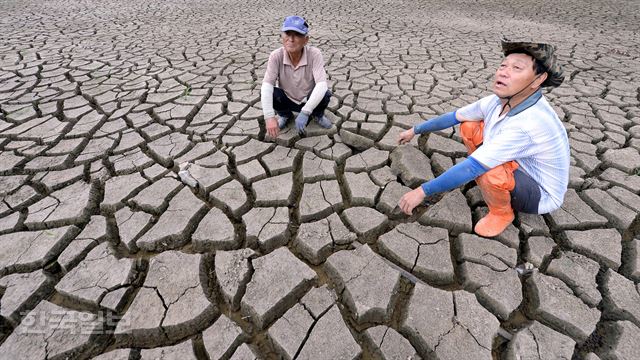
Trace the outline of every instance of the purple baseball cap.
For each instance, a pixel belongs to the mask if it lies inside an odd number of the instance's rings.
[[[307,35],[308,31],[308,25],[304,18],[297,16],[289,16],[284,19],[281,30],[282,32],[289,31],[294,31],[299,33],[303,35]]]

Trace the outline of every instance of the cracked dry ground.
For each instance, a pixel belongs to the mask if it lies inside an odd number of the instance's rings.
[[[638,2],[517,2],[505,5],[490,1],[432,2],[394,1],[301,3],[208,1],[1,1],[0,27],[0,359],[348,359],[640,359],[640,154]],[[570,139],[572,162],[569,188],[563,208],[544,216],[522,215],[496,240],[473,236],[472,226],[487,210],[474,183],[451,192],[434,205],[408,218],[398,213],[396,201],[408,189],[443,172],[466,155],[455,128],[421,137],[407,146],[395,147],[397,134],[426,118],[451,110],[489,93],[488,85],[501,56],[498,43],[501,35],[556,43],[567,76],[564,84],[547,95],[566,127]],[[296,12],[310,18],[313,43],[323,49],[333,97],[327,114],[336,125],[328,131],[311,124],[304,139],[288,129],[276,140],[265,139],[258,93],[269,51],[277,47],[281,18]],[[189,188],[177,177],[178,165],[187,162],[200,187]],[[537,269],[521,277],[515,268],[527,261]]]

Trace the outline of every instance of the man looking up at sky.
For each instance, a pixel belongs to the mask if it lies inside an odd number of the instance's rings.
[[[540,43],[502,41],[503,60],[496,71],[492,88],[493,94],[454,111],[424,122],[400,134],[398,140],[400,144],[408,143],[415,135],[444,129],[459,124],[461,136],[470,156],[438,177],[403,195],[399,202],[400,209],[409,216],[417,205],[439,193],[459,187],[475,179],[490,212],[475,225],[474,231],[485,238],[499,235],[514,219],[514,210],[527,213],[540,214],[548,213],[560,207],[568,186],[570,155],[566,131],[559,118],[542,93],[541,87],[558,87],[564,79],[552,45]]]

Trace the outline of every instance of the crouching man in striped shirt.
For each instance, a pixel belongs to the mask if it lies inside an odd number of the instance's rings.
[[[404,213],[410,215],[415,207],[436,194],[453,189],[475,179],[490,212],[476,224],[474,231],[485,238],[499,235],[514,220],[514,210],[527,213],[540,214],[548,213],[560,207],[568,185],[570,157],[566,131],[557,115],[543,95],[541,87],[558,87],[564,79],[552,45],[526,42],[509,42],[502,40],[502,49],[505,57],[496,71],[492,89],[494,94],[454,111],[424,122],[400,134],[398,140],[400,144],[408,143],[415,135],[443,129],[460,124],[460,135],[470,155],[467,159],[449,169],[438,177],[403,195],[398,204]]]

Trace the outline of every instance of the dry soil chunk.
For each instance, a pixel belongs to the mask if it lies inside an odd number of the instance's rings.
[[[288,249],[281,247],[269,254],[253,260],[254,274],[246,289],[246,293],[242,300],[242,310],[249,315],[259,328],[264,328],[284,313],[288,307],[299,299],[306,290],[311,286],[311,282],[316,278],[316,274],[306,265],[295,257]]]
[[[449,236],[446,229],[428,227],[414,223],[399,224],[392,230],[379,237],[378,247],[381,254],[397,263],[423,280],[442,285],[453,283],[455,277],[453,263],[451,259]]]
[[[328,312],[319,319],[299,354],[298,359],[312,360],[313,359],[355,359],[360,355],[361,351],[360,347],[354,339],[343,319],[336,305],[334,305]]]
[[[552,328],[569,336],[578,341],[584,341],[594,330],[600,318],[600,311],[596,309],[591,309],[579,299],[573,295],[572,290],[560,280],[537,272],[535,272],[527,281],[528,292],[532,295],[532,302],[528,310],[533,318]]]
[[[357,322],[361,323],[372,322],[383,322],[388,321],[401,276],[399,271],[391,267],[378,255],[373,252],[368,246],[364,245],[354,250],[343,250],[329,257],[325,265],[328,273],[346,303],[353,313]]]

